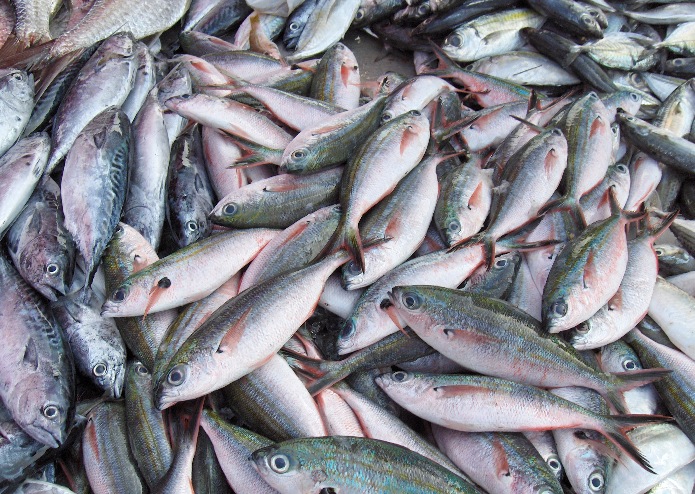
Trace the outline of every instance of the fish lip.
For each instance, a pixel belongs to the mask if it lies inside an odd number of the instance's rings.
[[[41,443],[51,448],[58,448],[63,443],[64,439],[62,436],[63,435],[61,431],[56,432],[50,431],[42,427],[31,425],[31,432],[26,431],[32,438]]]

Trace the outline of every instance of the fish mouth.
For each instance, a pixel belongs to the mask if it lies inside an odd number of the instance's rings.
[[[39,426],[33,425],[33,424],[26,428],[26,432],[35,440],[51,448],[58,448],[64,441],[64,435],[62,431],[51,431]]]

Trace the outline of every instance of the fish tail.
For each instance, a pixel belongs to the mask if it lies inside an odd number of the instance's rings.
[[[571,196],[564,196],[556,200],[550,201],[547,203],[539,210],[538,215],[541,216],[551,212],[562,211],[568,211],[571,217],[580,231],[587,227],[587,223],[584,214],[577,199]]]
[[[647,230],[646,235],[651,239],[651,243],[655,241],[668,229],[679,213],[678,209],[673,212],[668,214],[655,226]]]
[[[602,433],[621,450],[631,458],[638,463],[647,471],[654,474],[656,473],[647,459],[635,445],[627,435],[626,432],[636,427],[646,425],[659,423],[674,420],[670,417],[655,415],[616,415],[603,417],[603,428]]]
[[[340,220],[331,242],[327,245],[331,246],[324,251],[323,255],[328,255],[343,249],[347,251],[349,255],[358,265],[363,273],[365,269],[365,263],[364,252],[361,238],[358,227],[350,222],[349,216],[343,215]]]
[[[322,367],[325,361],[312,358],[290,350],[284,349],[280,351],[280,352],[283,357],[292,368],[314,379],[318,379],[324,376],[326,372]]]
[[[23,50],[0,59],[0,68],[9,68],[13,67],[27,69],[41,66],[49,57],[50,52],[55,40],[50,40],[50,41],[40,44],[32,46]]]
[[[614,384],[607,390],[606,397],[616,409],[620,413],[625,413],[625,404],[622,393],[638,387],[646,385],[658,380],[671,373],[671,370],[662,368],[656,368],[654,369],[646,369],[612,374]]]

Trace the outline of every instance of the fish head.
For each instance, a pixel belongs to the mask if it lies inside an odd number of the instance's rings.
[[[392,307],[383,310],[390,310],[392,319],[396,325],[402,328],[406,326],[410,327],[419,334],[429,332],[434,328],[436,323],[431,313],[431,310],[437,301],[436,295],[430,292],[427,287],[405,286],[396,286],[388,294],[389,300]],[[387,304],[382,303],[382,308]]]
[[[455,59],[459,58],[467,52],[467,49],[470,44],[470,40],[471,36],[475,37],[476,35],[475,31],[469,28],[462,28],[454,31],[448,36],[445,39],[442,45],[442,49],[446,54]]]
[[[56,301],[59,296],[67,294],[72,277],[74,257],[70,255],[75,251],[64,249],[53,249],[44,243],[36,243],[24,251],[20,257],[23,272],[32,286],[50,301]]]
[[[212,223],[208,217],[199,209],[190,212],[191,214],[179,218],[175,221],[176,225],[172,232],[180,248],[187,246],[201,239],[209,236],[212,231]]]
[[[342,280],[343,284],[346,289],[350,290],[352,286],[359,285],[363,281],[365,276],[364,272],[360,269],[359,265],[354,261],[350,261],[344,265],[342,269]]]
[[[210,220],[214,223],[225,226],[234,226],[239,220],[243,221],[245,211],[242,202],[238,202],[234,199],[222,200],[215,206],[209,215]]]
[[[160,411],[172,406],[176,403],[197,398],[219,388],[220,377],[215,370],[221,368],[214,363],[214,356],[205,355],[198,353],[187,358],[173,358],[154,387],[154,404]]]
[[[94,356],[89,364],[89,370],[85,374],[89,375],[93,382],[111,398],[117,399],[121,397],[123,390],[126,369],[125,364],[126,356],[125,347],[115,348],[109,344],[103,345],[102,351],[94,352]]]
[[[127,313],[134,305],[143,302],[141,305],[144,307],[149,297],[149,291],[144,288],[140,283],[135,283],[130,280],[126,280],[111,293],[102,306],[101,315],[104,317],[125,317],[133,314]]]
[[[606,469],[612,460],[599,452],[593,445],[599,445],[600,450],[607,448],[602,442],[602,437],[595,431],[578,429],[573,431],[575,438],[572,449],[565,452],[565,472],[570,483],[577,494],[601,494],[605,492],[606,480]]]
[[[551,454],[544,459],[549,469],[558,480],[561,480],[563,476],[563,467],[559,457],[555,454]]]
[[[402,406],[405,406],[410,403],[415,403],[422,400],[424,395],[433,388],[429,379],[423,379],[420,375],[400,370],[394,372],[382,374],[378,376],[374,379],[378,386],[382,388],[387,395]]]
[[[544,299],[542,311],[543,323],[547,332],[552,333],[556,333],[573,326],[571,322],[574,316],[574,312],[568,298],[560,294],[550,299]]]
[[[299,449],[287,443],[270,446],[255,451],[251,456],[251,460],[260,475],[270,486],[285,492],[315,492],[326,478],[325,472],[308,470],[306,468],[316,464],[316,462],[303,462]]]
[[[103,42],[99,49],[102,53],[104,57],[111,58],[116,56],[124,58],[132,57],[135,51],[136,43],[132,35],[128,33],[118,33],[113,35]]]
[[[34,96],[34,82],[33,75],[18,69],[7,69],[5,70],[0,70],[0,95],[6,95],[13,99],[24,101],[33,100]]]
[[[72,407],[67,393],[63,392],[62,387],[56,382],[54,389],[44,390],[45,386],[38,382],[33,383],[31,379],[25,381],[26,387],[20,394],[18,398],[19,410],[12,415],[25,432],[38,441],[52,448],[56,448],[63,444],[68,435],[67,427],[72,418]]]
[[[315,147],[309,145],[306,139],[302,138],[298,135],[287,147],[284,151],[281,159],[280,168],[280,172],[299,173],[309,168],[316,159],[316,152]]]
[[[600,349],[600,360],[601,366],[604,371],[613,373],[618,372],[632,372],[641,370],[643,368],[638,356],[632,348],[623,341],[620,340],[607,344]]]
[[[603,38],[603,31],[599,23],[595,17],[589,12],[581,13],[579,20],[584,30],[591,34],[594,37],[599,38]]]

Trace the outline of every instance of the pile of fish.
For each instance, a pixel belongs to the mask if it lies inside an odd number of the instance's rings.
[[[0,493],[471,493],[588,494],[693,493],[695,473],[695,77],[695,31],[695,4],[641,0],[620,3],[597,0],[70,0],[0,0],[0,429]],[[350,28],[408,64],[409,74],[389,72],[365,81],[354,53],[340,41]]]

